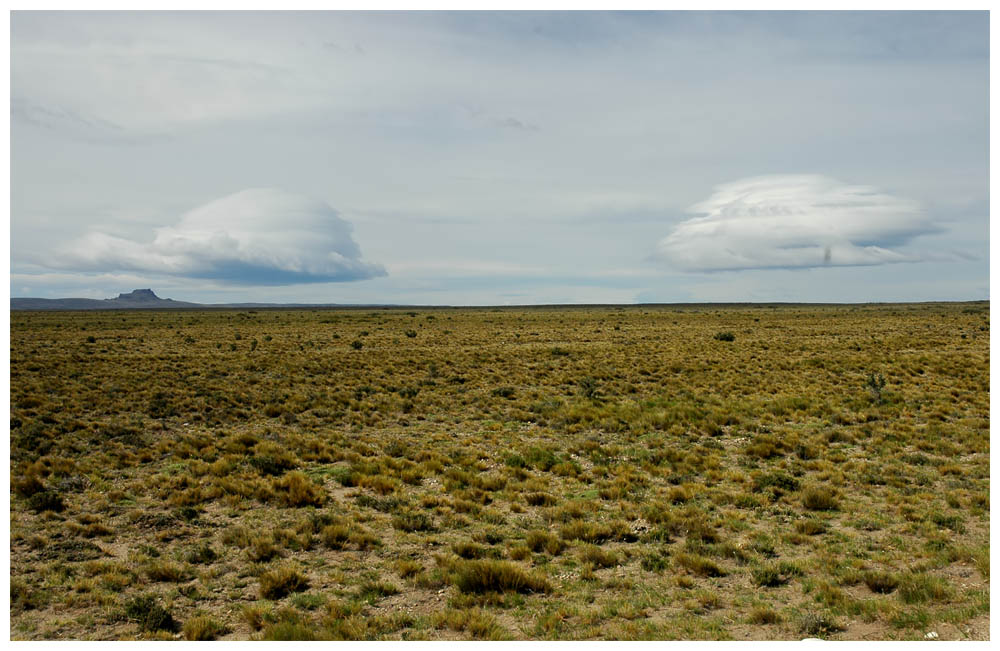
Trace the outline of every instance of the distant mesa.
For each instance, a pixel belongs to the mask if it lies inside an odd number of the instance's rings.
[[[11,298],[10,305],[10,310],[94,310],[127,309],[186,308],[204,307],[200,304],[160,298],[149,288],[144,289],[136,289],[127,293],[120,293],[118,297],[109,299],[67,298],[54,299],[36,298]]]
[[[155,299],[159,300],[159,298],[150,287],[145,289],[136,289],[129,293],[120,293],[118,297],[120,299]]]
[[[148,289],[136,289],[128,293],[120,293],[117,299],[103,299],[111,301],[115,300],[119,301],[140,302],[151,302],[168,301],[173,302],[173,299],[161,299],[154,293],[152,289],[146,288]]]
[[[224,309],[267,308],[305,308],[328,307],[386,307],[382,304],[357,304],[347,305],[331,303],[316,304],[310,303],[256,303],[202,304],[158,297],[150,287],[120,294],[115,298],[104,299],[72,298],[49,299],[43,298],[10,298],[10,310],[100,310],[167,309],[220,308]]]

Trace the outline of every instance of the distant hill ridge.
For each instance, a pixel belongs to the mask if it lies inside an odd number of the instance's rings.
[[[105,299],[71,298],[48,299],[44,298],[10,298],[10,310],[110,310],[133,309],[183,309],[232,308],[236,309],[263,308],[367,307],[385,306],[381,304],[349,305],[328,303],[324,304],[291,303],[285,304],[261,303],[203,304],[161,298],[150,288],[144,288],[125,293],[121,293],[115,298]]]
[[[111,310],[134,309],[242,309],[269,308],[284,309],[351,308],[400,308],[445,309],[453,307],[445,305],[392,304],[382,303],[265,303],[255,302],[216,304],[204,304],[159,298],[150,287],[119,294],[116,298],[106,299],[71,298],[48,299],[42,298],[10,298],[10,310]],[[909,303],[804,303],[782,302],[758,303],[660,303],[626,304],[631,307],[650,306],[655,305],[697,309],[735,307],[812,307],[853,305],[859,307],[875,305],[900,305],[964,303],[989,307],[989,300],[967,301],[933,301]],[[546,305],[510,305],[500,306],[490,305],[464,306],[471,308],[505,308],[514,309],[533,308],[537,309],[607,307],[625,307],[625,304],[550,304]]]
[[[66,298],[55,299],[33,298],[11,298],[10,310],[97,310],[120,309],[157,309],[192,308],[205,307],[200,304],[159,298],[149,287],[145,289],[136,289],[128,293],[120,293],[117,298],[109,299]]]

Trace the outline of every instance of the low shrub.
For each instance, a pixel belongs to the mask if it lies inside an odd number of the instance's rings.
[[[808,635],[815,636],[838,632],[844,630],[842,626],[831,616],[825,613],[809,613],[804,616],[800,625],[800,632]]]
[[[772,565],[757,567],[752,572],[752,578],[755,585],[762,587],[778,587],[789,583],[789,578],[780,571],[779,567]]]
[[[44,490],[31,495],[27,503],[31,509],[37,513],[48,511],[59,513],[66,509],[66,505],[62,498],[58,493],[48,490]]]
[[[124,613],[126,618],[139,624],[141,630],[150,632],[161,631],[175,632],[179,626],[170,613],[162,606],[154,595],[142,595],[134,598],[127,603],[124,609]]]
[[[509,386],[505,386],[503,387],[499,387],[491,391],[491,395],[495,397],[499,397],[507,399],[513,399],[516,392],[514,388]]]

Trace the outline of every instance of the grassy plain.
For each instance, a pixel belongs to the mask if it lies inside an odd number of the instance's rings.
[[[989,315],[987,303],[871,306],[652,306],[591,308],[11,313],[11,637],[15,639],[796,639],[806,637],[841,639],[986,639],[989,634]]]

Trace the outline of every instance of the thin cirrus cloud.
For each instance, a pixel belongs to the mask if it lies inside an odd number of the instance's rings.
[[[352,226],[325,202],[275,189],[248,189],[208,203],[183,215],[176,225],[157,228],[152,243],[143,243],[99,232],[91,232],[58,252],[45,266],[91,272],[132,271],[211,280],[240,285],[282,285],[353,281],[387,275],[382,265],[363,261],[359,247],[352,237]]]
[[[917,236],[942,231],[924,213],[918,202],[881,193],[869,186],[848,185],[822,175],[774,175],[749,178],[718,186],[709,198],[691,207],[688,211],[698,215],[682,222],[657,245],[653,258],[685,271],[716,271],[779,268],[802,268],[828,266],[860,266],[919,261],[919,257],[895,250]]]

